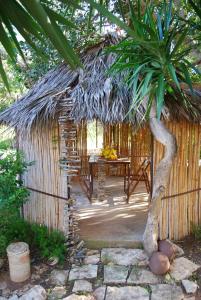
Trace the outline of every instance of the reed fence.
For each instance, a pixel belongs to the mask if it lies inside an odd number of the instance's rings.
[[[161,239],[166,238],[175,239],[173,240],[181,239],[192,232],[192,224],[199,224],[201,221],[201,167],[200,161],[201,141],[201,126],[198,124],[192,123],[185,121],[179,122],[166,122],[166,125],[169,129],[176,137],[178,145],[178,151],[171,171],[169,183],[164,199],[162,201],[162,207],[159,226]],[[155,141],[154,142],[153,158],[155,167],[162,157],[164,153],[164,149],[162,145]]]
[[[64,229],[64,210],[65,200],[67,197],[67,186],[66,177],[62,175],[62,171],[59,167],[60,150],[59,131],[58,125],[55,123],[41,130],[34,130],[30,136],[22,136],[18,138],[19,147],[25,154],[26,161],[34,163],[25,174],[24,179],[25,186],[30,187],[30,196],[28,201],[24,205],[23,209],[24,217],[31,222],[35,222],[40,224],[44,224],[50,228],[54,228],[63,231]],[[51,196],[51,194],[58,196],[65,198],[61,199]]]

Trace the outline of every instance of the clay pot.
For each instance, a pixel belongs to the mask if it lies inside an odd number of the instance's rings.
[[[174,259],[175,255],[174,247],[173,247],[172,243],[167,240],[162,240],[158,242],[159,251],[161,252],[167,256],[169,258],[170,262]]]
[[[154,252],[151,257],[149,261],[149,266],[152,272],[156,275],[162,275],[166,274],[170,267],[170,263],[168,257],[161,252]]]

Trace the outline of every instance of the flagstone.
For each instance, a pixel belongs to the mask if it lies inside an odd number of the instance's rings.
[[[137,284],[156,284],[161,282],[161,278],[155,275],[150,271],[145,269],[135,268],[133,268],[127,281],[128,283]]]
[[[192,294],[196,293],[196,292],[198,288],[198,287],[197,283],[189,280],[182,280],[182,284],[184,288],[186,293],[188,294]]]
[[[89,281],[85,280],[76,280],[74,283],[73,290],[71,291],[75,293],[80,292],[92,292],[92,285]]]
[[[158,284],[156,285],[152,285],[151,288],[152,292],[151,296],[151,300],[181,300],[185,299],[181,287],[179,286],[167,284]]]
[[[149,300],[149,295],[148,291],[144,288],[138,286],[134,287],[133,286],[119,287],[110,287],[110,285],[107,289],[106,296],[105,300],[145,300]]]
[[[170,273],[171,276],[174,280],[179,281],[189,278],[191,275],[192,277],[193,272],[197,271],[197,270],[201,267],[188,259],[183,257],[180,257],[175,259],[171,266]]]
[[[117,284],[122,283],[120,284],[126,283],[126,281],[128,274],[128,267],[124,266],[111,265],[107,265],[105,266],[104,267],[104,283],[107,284]]]
[[[106,287],[107,286],[101,286],[96,289],[95,290],[93,293],[93,297],[94,296],[96,300],[103,300],[105,299]]]
[[[71,270],[69,276],[69,281],[79,279],[89,279],[96,278],[97,276],[98,267],[99,266],[90,264],[88,265],[78,266],[74,266]]]
[[[127,266],[131,265],[146,266],[148,265],[148,257],[143,249],[135,249],[115,248],[103,248],[101,252],[101,259],[102,263],[106,264],[111,263],[118,265],[122,265]]]

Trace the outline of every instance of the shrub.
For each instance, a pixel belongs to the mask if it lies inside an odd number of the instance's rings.
[[[0,152],[7,150],[10,148],[11,148],[12,143],[12,139],[7,139],[3,140],[0,140]]]
[[[60,232],[55,230],[49,231],[47,227],[43,225],[33,224],[31,227],[33,234],[33,244],[37,247],[39,251],[41,256],[44,258],[58,257],[61,263],[64,259],[66,252],[65,239],[64,234]]]
[[[27,189],[23,187],[21,177],[22,175],[30,164],[25,162],[22,153],[17,151],[7,150],[1,154],[0,159],[0,211],[5,209],[10,210],[10,212],[19,214],[19,210],[22,205],[27,199],[29,193]]]
[[[25,220],[20,217],[16,219],[7,219],[0,222],[0,256],[6,256],[6,247],[12,242],[22,241],[28,243],[31,251],[35,251],[43,258],[58,257],[60,262],[64,260],[66,252],[65,241],[65,237],[61,232],[54,230],[49,230],[46,226],[37,224],[31,224]]]
[[[49,231],[47,227],[43,225],[31,224],[20,217],[20,209],[23,203],[25,203],[29,194],[28,190],[24,187],[21,178],[22,174],[26,171],[30,163],[26,163],[21,152],[7,149],[0,152],[0,256],[6,256],[6,247],[12,242],[19,241],[23,241],[29,244],[31,251],[36,249],[42,258],[58,257],[60,261],[63,261],[66,253],[66,248],[64,244],[65,238],[63,234],[57,231]]]
[[[23,234],[23,223],[20,218],[20,209],[23,203],[27,200],[29,193],[27,189],[22,185],[21,175],[25,172],[29,164],[24,161],[24,158],[21,152],[16,151],[9,149],[5,150],[1,148],[0,157],[0,255],[2,256],[6,254],[6,248],[9,243],[15,240],[15,234],[17,238],[19,232],[21,232],[21,237]],[[27,230],[27,236],[29,235]]]

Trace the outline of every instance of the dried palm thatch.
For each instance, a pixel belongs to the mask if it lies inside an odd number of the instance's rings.
[[[125,74],[119,74],[116,76],[109,76],[106,70],[111,66],[115,59],[114,54],[103,52],[106,47],[115,43],[119,40],[114,35],[108,35],[105,39],[98,44],[86,50],[82,55],[83,69],[72,70],[64,63],[56,68],[48,72],[42,79],[38,81],[28,93],[6,110],[0,114],[0,122],[4,123],[21,131],[29,132],[34,125],[42,126],[52,119],[57,118],[60,112],[65,109],[66,102],[70,97],[74,102],[74,106],[72,110],[72,118],[76,121],[98,119],[104,123],[115,123],[131,121],[135,125],[137,125],[146,108],[142,105],[131,119],[127,118],[127,114],[132,104],[132,99],[131,92],[124,82]],[[182,105],[178,96],[173,102],[171,98],[166,99],[166,106],[163,112],[164,117],[170,116],[183,118],[194,121],[201,121],[201,91],[197,90],[197,97],[192,98],[189,95],[189,100],[192,106],[192,110]]]

